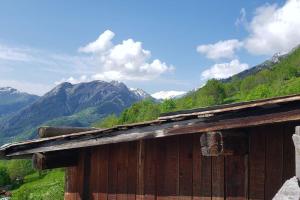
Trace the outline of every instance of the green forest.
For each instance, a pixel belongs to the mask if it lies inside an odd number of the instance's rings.
[[[125,110],[119,116],[111,115],[92,125],[96,127],[112,127],[116,125],[139,122],[156,119],[160,114],[164,113],[186,109],[190,109],[230,103],[236,102],[247,101],[266,98],[300,93],[300,48],[293,51],[278,62],[257,72],[242,78],[236,75],[227,80],[210,80],[201,88],[196,91],[191,92],[181,98],[166,100],[162,102],[158,102],[151,99],[147,99],[137,103]],[[0,186],[11,185],[11,189],[13,195],[12,199],[63,199],[64,183],[64,170],[60,169],[40,172],[31,168],[31,161],[25,160],[18,161],[13,159],[12,161],[2,161],[0,164]]]

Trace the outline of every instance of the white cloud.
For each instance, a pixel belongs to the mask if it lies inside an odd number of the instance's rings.
[[[197,51],[201,54],[205,55],[207,58],[217,60],[215,59],[226,58],[233,58],[235,55],[235,51],[241,47],[242,47],[243,43],[236,39],[230,39],[232,40],[219,41],[216,43],[212,44],[200,45],[197,47]]]
[[[169,99],[179,97],[187,93],[184,91],[159,91],[161,92],[157,92],[151,95],[153,98],[158,99]]]
[[[111,42],[112,37],[104,37],[108,40],[103,39],[103,35],[107,33],[106,30],[96,41],[89,44],[85,47],[91,47],[91,44],[103,44],[106,42],[98,42],[101,40],[99,38],[104,41],[109,41],[110,45],[110,48],[101,48],[101,51],[93,50],[98,48],[95,48],[84,51],[91,53],[97,63],[98,67],[94,74],[90,77],[93,79],[110,80],[117,80],[121,81],[128,80],[137,80],[141,81],[146,80],[151,80],[156,78],[162,74],[166,72],[174,70],[174,66],[170,66],[163,62],[158,59],[151,60],[151,52],[143,48],[141,42],[131,39],[123,40],[121,44],[113,45]],[[110,35],[115,35],[110,30]],[[106,45],[97,45],[100,46],[108,46]]]
[[[60,84],[64,82],[68,82],[73,84],[77,84],[82,82],[86,82],[93,81],[85,75],[80,76],[78,79],[77,79],[73,77],[72,76],[66,79],[66,78],[61,79],[60,81],[56,81],[55,84],[56,85]]]
[[[233,75],[245,70],[249,68],[248,64],[244,63],[240,63],[240,61],[236,59],[235,59],[230,62],[226,63],[221,63],[215,64],[208,69],[202,72],[201,75],[202,79],[204,80],[213,79],[211,78],[220,79],[227,78]]]
[[[258,55],[271,55],[278,52],[284,52],[288,51],[300,43],[300,0],[289,0],[281,7],[275,4],[271,5],[268,4],[263,6],[256,9],[253,19],[250,21],[248,29],[249,31],[249,36],[244,40],[245,47],[250,53]]]
[[[115,34],[111,31],[109,30],[107,30],[103,32],[95,41],[90,43],[83,47],[81,47],[79,48],[79,52],[92,53],[100,52],[104,51],[108,49],[112,46],[112,44],[111,40],[114,38]]]

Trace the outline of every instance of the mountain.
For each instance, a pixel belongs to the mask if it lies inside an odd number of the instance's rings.
[[[141,100],[148,98],[152,98],[150,97],[152,96],[143,90],[139,88],[130,88],[131,93],[132,92]]]
[[[92,81],[92,82],[76,84],[66,83],[62,83],[38,99],[32,104],[22,109],[0,124],[0,135],[3,140],[10,140],[30,138],[34,137],[34,131],[38,125],[39,126],[43,124],[72,126],[88,126],[92,123],[111,114],[119,114],[126,108],[130,106],[134,103],[143,99],[143,96],[147,96],[146,93],[139,90],[139,93],[128,89],[126,85],[120,82],[114,81],[110,82],[98,81]]]
[[[29,94],[21,92],[13,88],[9,87],[0,87],[0,118],[11,114],[31,104],[39,98],[38,96]]]

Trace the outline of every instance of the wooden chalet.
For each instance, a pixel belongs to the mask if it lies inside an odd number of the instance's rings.
[[[65,200],[89,199],[110,200],[187,200],[256,199],[272,199],[284,182],[295,175],[295,149],[293,143],[292,136],[295,132],[295,127],[300,124],[300,95],[289,96],[248,102],[230,104],[164,114],[156,120],[148,122],[117,126],[113,128],[105,129],[59,128],[44,127],[39,130],[40,139],[4,145],[0,149],[0,159],[27,158],[32,158],[35,167],[39,169],[48,169],[66,167]]]

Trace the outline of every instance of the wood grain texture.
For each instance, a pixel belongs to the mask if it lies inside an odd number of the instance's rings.
[[[146,140],[145,143],[145,155],[144,178],[144,199],[147,200],[155,200],[156,196],[156,186],[157,174],[157,170],[161,170],[156,168],[157,164],[157,160],[156,141],[154,140]]]
[[[144,179],[145,155],[145,141],[143,140],[139,140],[137,146],[138,144],[137,151],[137,181],[136,196],[136,200],[144,200]]]
[[[284,182],[294,176],[295,176],[295,149],[294,144],[292,138],[292,136],[295,132],[295,127],[300,124],[298,123],[289,123],[284,127],[283,140],[283,146],[284,150],[283,155],[283,170],[284,168],[283,175],[283,182]]]
[[[117,190],[116,192],[117,200],[127,200],[127,190],[128,184],[127,186],[127,181],[128,173],[127,175],[128,169],[128,143],[120,143],[119,146],[117,154]]]
[[[247,168],[247,162],[245,158],[247,156],[229,156],[225,158],[225,180],[226,196],[226,200],[242,200],[247,199],[248,184],[248,180],[247,175],[248,177]]]
[[[184,136],[179,136],[179,188],[179,199],[182,200],[191,200],[193,195],[193,144],[193,135],[186,135]]]
[[[117,200],[117,187],[118,181],[117,183],[118,173],[118,153],[120,146],[119,144],[113,144],[109,145],[109,161],[108,180],[108,195],[107,200]]]
[[[225,159],[224,161],[224,156],[220,156],[216,157],[212,157],[212,200],[222,200],[225,198],[224,187],[225,176],[224,173],[224,165]]]
[[[178,199],[179,189],[179,162],[178,155],[179,157],[178,146],[178,137],[171,137],[169,138],[164,138],[157,140],[157,162],[158,160],[157,167],[157,200],[173,200]]]
[[[249,155],[249,199],[253,200],[257,200],[264,199],[264,195],[265,193],[264,189],[265,187],[265,168],[266,162],[265,164],[266,146],[266,132],[264,127],[259,127],[257,128],[253,128],[249,130],[250,134]]]
[[[272,199],[282,185],[283,173],[283,126],[277,126],[273,125],[275,126],[269,126],[266,130],[267,134],[268,134],[266,138],[266,170],[265,191],[265,199]]]
[[[137,170],[138,161],[137,163],[138,149],[138,143],[136,142],[131,142],[129,143],[128,144],[128,153],[127,157],[128,161],[127,183],[127,199],[130,200],[135,200],[136,198],[137,180]]]
[[[193,149],[193,199],[198,200],[210,200],[211,198],[211,186],[212,182],[211,177],[211,157],[206,157],[202,156],[201,152],[200,139],[200,134],[194,134]]]

